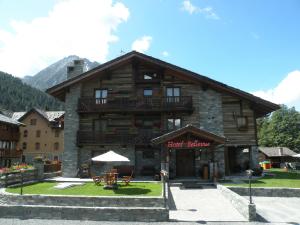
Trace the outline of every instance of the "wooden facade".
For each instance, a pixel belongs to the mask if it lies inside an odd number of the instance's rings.
[[[7,167],[11,166],[12,163],[16,161],[20,161],[22,156],[22,152],[21,150],[17,148],[17,140],[18,142],[20,136],[19,127],[21,124],[16,121],[12,120],[12,119],[1,114],[0,115],[0,166],[4,166]]]
[[[135,166],[138,174],[143,174],[143,166],[150,171],[150,166],[157,174],[161,168],[172,169],[175,176],[181,176],[176,167],[176,161],[193,160],[193,175],[199,176],[199,170],[211,163],[219,166],[222,175],[228,161],[228,149],[234,147],[243,148],[257,146],[256,127],[256,118],[277,109],[277,105],[203,76],[137,52],[132,52],[104,64],[79,76],[75,76],[64,82],[49,89],[47,92],[66,102],[66,131],[76,137],[76,146],[71,144],[65,147],[68,157],[72,157],[71,151],[80,153],[75,158],[80,164],[95,154],[110,148],[123,149],[120,153],[126,155],[132,159],[131,166]],[[189,124],[227,140],[220,146],[215,146],[213,151],[203,147],[193,148],[193,156],[181,152],[176,155],[167,151],[162,144],[154,146],[151,140],[160,136],[188,125]],[[66,169],[66,174],[71,171],[71,167]],[[212,154],[212,158],[206,154]],[[77,114],[72,113],[75,109]],[[69,143],[66,139],[64,143]]]

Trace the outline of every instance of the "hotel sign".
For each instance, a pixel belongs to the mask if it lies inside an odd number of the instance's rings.
[[[210,142],[202,141],[198,140],[195,140],[191,141],[169,141],[166,143],[166,147],[171,148],[189,148],[204,147],[208,147],[210,146]]]

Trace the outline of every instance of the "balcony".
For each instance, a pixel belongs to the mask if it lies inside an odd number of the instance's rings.
[[[179,97],[148,97],[132,99],[128,98],[118,98],[114,99],[98,98],[80,98],[78,102],[78,113],[91,112],[143,112],[147,111],[154,112],[172,112],[176,111],[189,112],[193,111],[193,105],[192,96],[181,96]]]
[[[0,140],[13,141],[18,141],[19,139],[20,133],[17,131],[12,131],[0,130]]]
[[[0,158],[20,158],[22,155],[22,150],[10,149],[0,149]]]
[[[152,139],[162,134],[159,132],[146,132],[138,131],[140,132],[134,134],[126,133],[116,133],[112,134],[100,132],[90,131],[78,131],[77,134],[77,143],[80,147],[80,145],[89,144],[95,145],[114,144],[131,144],[135,145],[141,144],[139,145],[149,144]]]

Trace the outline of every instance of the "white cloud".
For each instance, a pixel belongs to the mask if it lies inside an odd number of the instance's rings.
[[[300,82],[300,73],[299,69],[289,73],[275,88],[268,90],[263,90],[255,91],[253,94],[260,97],[278,104],[285,104],[289,106],[290,107],[295,106],[299,111],[300,109],[300,90],[299,86]]]
[[[127,21],[130,13],[127,7],[121,3],[115,3],[111,0],[65,0],[63,1],[58,1],[51,11],[44,17],[36,18],[29,22],[21,21],[11,21],[12,32],[7,31],[0,28],[0,70],[19,76],[33,74],[59,59],[69,55],[74,54],[94,60],[101,62],[105,61],[108,54],[110,44],[114,42],[118,41],[118,37],[114,34],[120,24]]]
[[[133,50],[143,53],[147,51],[150,47],[152,41],[152,37],[150,36],[144,36],[140,38],[139,38],[132,43],[132,50]]]
[[[168,57],[169,56],[169,52],[168,51],[164,51],[161,53],[164,57]]]
[[[184,0],[182,3],[182,9],[190,14],[198,13],[203,14],[206,18],[210,19],[214,19],[216,20],[220,19],[218,15],[216,13],[212,7],[206,7],[202,8],[194,5],[188,0]]]

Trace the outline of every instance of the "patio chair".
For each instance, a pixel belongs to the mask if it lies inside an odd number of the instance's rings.
[[[97,186],[100,186],[102,181],[104,181],[104,176],[93,176],[92,178],[94,182]]]
[[[132,178],[133,178],[133,169],[130,176],[123,176],[122,178],[122,182],[124,182],[126,186],[130,183]]]

